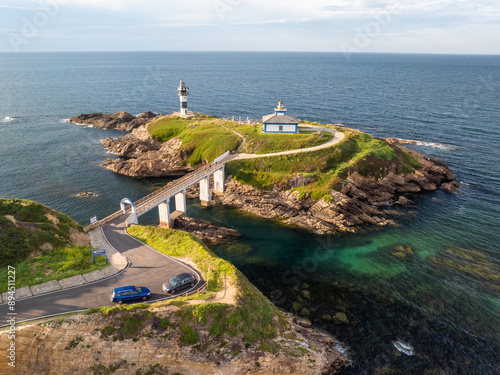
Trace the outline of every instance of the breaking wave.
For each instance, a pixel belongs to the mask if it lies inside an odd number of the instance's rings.
[[[410,356],[416,355],[415,354],[413,347],[411,345],[398,340],[393,342],[394,347],[400,352]]]

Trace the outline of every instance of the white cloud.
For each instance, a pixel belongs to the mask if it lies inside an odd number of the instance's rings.
[[[395,49],[399,46],[429,45],[429,50],[442,45],[442,40],[446,40],[457,49],[466,49],[468,45],[474,46],[473,38],[484,38],[489,27],[491,40],[500,39],[499,30],[495,26],[500,18],[500,5],[497,0],[288,0],[184,0],[180,1],[164,0],[1,0],[0,24],[6,29],[21,27],[23,18],[43,7],[44,3],[56,2],[63,4],[57,16],[52,18],[41,36],[39,45],[49,44],[55,37],[61,43],[67,39],[68,48],[72,48],[71,38],[88,39],[88,44],[103,43],[102,48],[109,42],[109,48],[139,40],[158,40],[167,37],[172,40],[182,38],[184,45],[194,46],[201,45],[206,49],[242,49],[242,44],[253,50],[273,48],[269,36],[278,37],[283,43],[281,49],[333,50],[345,39],[353,38],[354,30],[365,27],[376,15],[396,7],[398,12],[393,12],[390,21],[374,39],[371,48],[382,50],[386,48]],[[130,45],[130,49],[140,49],[139,41],[134,45]],[[475,27],[475,33],[467,33],[471,27]],[[167,48],[162,44],[158,44],[158,49]],[[500,45],[496,49],[500,54]],[[453,37],[458,42],[452,43]]]

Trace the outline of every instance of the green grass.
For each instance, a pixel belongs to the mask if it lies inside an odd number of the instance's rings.
[[[39,246],[43,243],[49,243],[55,247],[63,247],[70,244],[70,228],[80,229],[79,225],[67,216],[50,209],[42,204],[32,201],[16,199],[0,199],[0,265],[5,266],[8,264],[23,260],[33,252],[37,251]],[[19,222],[18,226],[14,225],[5,215],[13,216]],[[55,216],[60,222],[56,225],[48,218],[47,214]]]
[[[199,336],[197,331],[192,327],[188,325],[184,325],[183,324],[182,329],[181,341],[186,344],[191,345],[197,344],[199,340]]]
[[[328,132],[304,131],[300,131],[300,134],[276,134],[262,133],[262,124],[246,125],[240,125],[233,123],[228,125],[246,138],[241,152],[246,153],[252,153],[261,154],[291,150],[311,147],[319,145],[327,142],[333,138],[332,134]]]
[[[302,195],[308,192],[313,199],[320,199],[328,196],[332,190],[340,190],[349,172],[356,171],[365,176],[380,178],[393,169],[398,173],[409,173],[420,167],[417,161],[412,157],[397,149],[393,148],[383,141],[361,132],[348,129],[342,129],[345,134],[344,140],[335,146],[316,151],[298,154],[235,161],[227,164],[227,173],[233,175],[235,179],[242,183],[251,185],[264,190],[271,190],[276,186],[283,190],[294,189]],[[308,180],[298,186],[293,186],[289,181],[300,178]]]
[[[208,286],[208,290],[220,290],[223,285],[222,278],[227,277],[226,283],[234,283],[237,290],[237,302],[236,306],[218,303],[206,303],[195,305],[181,305],[178,314],[185,319],[184,324],[200,324],[208,326],[209,334],[215,337],[226,335],[233,337],[240,333],[246,343],[275,338],[278,329],[273,325],[273,317],[280,314],[260,292],[233,265],[217,256],[196,238],[188,233],[171,229],[140,226],[133,226],[128,229],[129,234],[167,255],[186,258],[192,261],[202,273],[205,278],[209,267],[211,271],[210,277],[213,283]]]
[[[223,288],[224,276],[233,282],[235,278],[236,268],[231,264],[218,257],[205,247],[201,241],[193,237],[188,233],[172,229],[143,226],[133,226],[128,229],[128,233],[143,242],[167,255],[177,257],[189,257],[199,268],[205,280],[209,279],[207,290],[212,291],[218,291]],[[210,276],[207,275],[210,268]]]
[[[44,251],[42,255],[20,262],[12,263],[16,270],[16,287],[31,286],[53,280],[58,280],[104,268],[107,266],[104,257],[100,257],[96,258],[96,264],[93,263],[91,248],[86,247],[70,246],[72,247],[55,249],[48,251]],[[7,268],[2,267],[0,270],[0,279],[7,280],[7,276],[8,272]],[[7,292],[7,283],[0,284],[0,292]]]
[[[224,120],[206,117],[189,120],[173,116],[168,116],[152,122],[148,125],[148,129],[151,136],[155,139],[161,142],[165,142],[175,137],[179,137],[182,142],[181,150],[186,154],[189,165],[193,166],[205,162],[210,162],[227,151],[235,151],[241,142],[240,138],[232,132],[221,126],[226,123]]]
[[[7,266],[13,266],[16,270],[16,287],[30,286],[52,280],[65,278],[106,267],[104,258],[99,257],[94,266],[90,247],[73,246],[70,236],[72,230],[82,232],[81,228],[77,223],[67,216],[36,202],[17,199],[0,199],[0,279],[7,280]],[[7,291],[7,284],[3,282],[0,286],[0,292]],[[15,219],[16,225],[6,217],[10,216]],[[40,250],[48,247],[52,247],[52,250]],[[55,218],[56,222],[51,221],[50,217]]]

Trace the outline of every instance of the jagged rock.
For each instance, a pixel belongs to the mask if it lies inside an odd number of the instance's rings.
[[[393,145],[403,144],[410,145],[414,145],[418,143],[415,141],[409,140],[405,140],[396,138],[388,137],[390,138],[385,138],[385,141],[390,144]]]
[[[146,151],[138,154],[137,157],[126,160],[120,159],[107,159],[102,166],[116,173],[132,177],[142,178],[151,177],[181,176],[191,172],[195,169],[188,165],[185,160],[185,156],[180,150],[181,142],[179,138],[174,138],[163,143],[159,149]],[[159,145],[151,141],[147,147],[155,148]],[[133,135],[139,139],[138,135]]]
[[[92,125],[94,128],[105,129],[114,129],[118,130],[131,131],[136,128],[146,124],[159,115],[148,112],[142,114],[136,117],[127,112],[119,112],[112,114],[93,113],[91,114],[83,114],[71,118],[70,122],[78,124]]]
[[[106,138],[102,140],[102,144],[106,147],[109,152],[125,158],[136,158],[150,151],[157,151],[161,149],[162,143],[154,140],[150,137],[147,128],[143,126],[132,131],[132,133],[128,134],[121,138]]]
[[[407,198],[403,196],[400,196],[398,200],[395,203],[399,205],[407,205],[411,203],[411,201]]]
[[[444,183],[441,185],[442,189],[449,193],[457,193],[460,186],[459,182],[453,181],[452,182]]]
[[[302,327],[306,328],[310,328],[312,325],[311,321],[307,319],[298,319],[297,317],[296,322],[296,323]]]
[[[175,221],[174,228],[188,232],[192,234],[206,243],[215,244],[219,244],[231,241],[240,236],[240,235],[236,230],[213,225],[209,222],[188,217],[178,217]]]
[[[98,197],[99,195],[99,194],[92,192],[82,192],[77,194],[77,197]]]
[[[424,191],[435,191],[442,183],[446,184],[455,179],[453,172],[444,164],[438,161],[426,158],[422,155],[410,149],[401,148],[416,159],[420,163],[421,167],[413,173],[399,174],[394,171],[388,171],[385,177],[377,179],[360,175],[357,171],[351,172],[347,178],[347,182],[340,191],[331,191],[331,201],[320,200],[316,201],[309,197],[299,200],[297,193],[291,190],[281,191],[277,188],[270,191],[263,191],[249,185],[243,185],[234,180],[227,180],[224,194],[220,199],[223,204],[230,205],[261,217],[277,219],[287,224],[308,230],[318,234],[341,232],[355,232],[364,225],[368,224],[379,227],[396,224],[393,220],[386,216],[385,207],[395,204],[402,205],[410,204],[416,193]]]

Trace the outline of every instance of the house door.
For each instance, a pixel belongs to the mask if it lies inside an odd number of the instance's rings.
[[[279,126],[279,130],[280,132],[283,131],[283,126]]]

